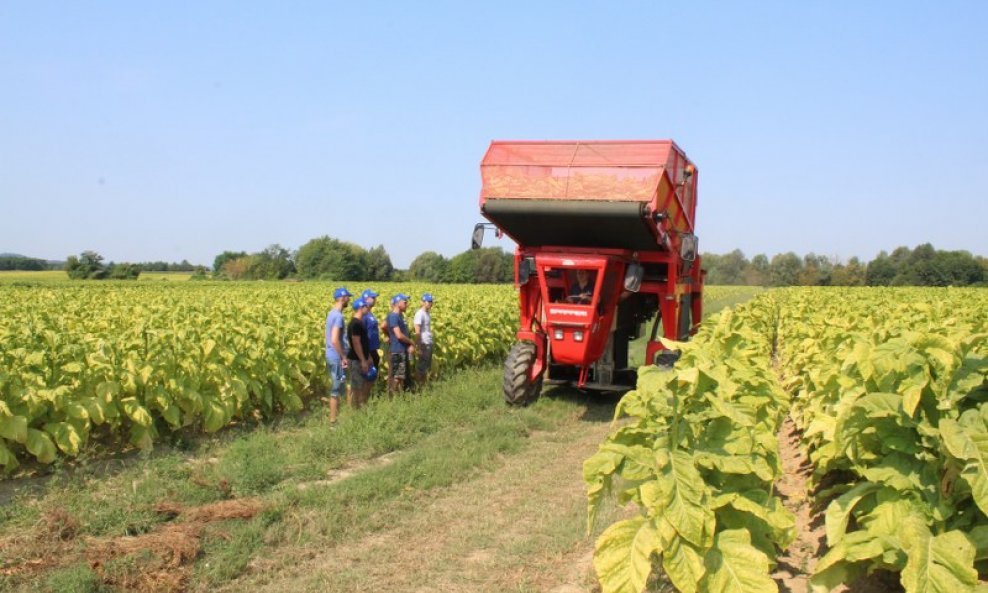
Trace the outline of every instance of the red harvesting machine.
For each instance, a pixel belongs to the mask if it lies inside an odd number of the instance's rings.
[[[673,141],[493,141],[481,162],[482,185],[479,210],[490,223],[478,223],[473,232],[473,248],[481,246],[485,227],[491,227],[515,240],[515,283],[519,294],[520,327],[505,364],[504,393],[507,403],[521,406],[537,399],[544,384],[569,384],[592,390],[626,390],[634,387],[637,372],[628,362],[629,341],[640,337],[647,321],[655,316],[646,350],[646,364],[653,364],[663,347],[657,337],[660,323],[664,337],[683,341],[696,330],[702,313],[703,279],[694,231],[698,177],[696,168]]]

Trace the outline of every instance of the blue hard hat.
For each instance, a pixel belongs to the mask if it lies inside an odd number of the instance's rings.
[[[358,310],[359,309],[367,306],[367,305],[366,301],[362,298],[357,298],[359,299],[354,300],[351,305],[354,310]]]
[[[371,365],[366,373],[362,373],[362,376],[366,379],[371,381],[375,380],[378,375],[378,371],[377,366]]]
[[[364,299],[371,298],[375,298],[379,296],[379,293],[375,292],[371,289],[367,289],[362,292],[360,298]]]
[[[391,300],[391,304],[394,305],[403,300],[406,301],[410,300],[409,296],[402,293],[398,293],[398,294],[394,296]]]
[[[349,297],[353,295],[344,287],[340,287],[334,290],[333,296],[334,300],[344,297]]]
[[[430,303],[434,301],[434,296],[430,294],[432,293],[424,293],[421,300],[425,302],[430,302]]]

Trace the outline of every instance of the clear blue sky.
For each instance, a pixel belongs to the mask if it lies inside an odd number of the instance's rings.
[[[697,234],[703,251],[796,252],[871,259],[879,250],[921,243],[988,254],[988,2],[511,2],[481,3],[15,2],[0,2],[0,250],[56,259],[91,248],[116,261],[182,260],[208,264],[223,249],[257,251],[274,242],[292,248],[325,234],[369,247],[382,243],[400,268],[426,249],[450,256],[467,248],[472,224],[478,220],[479,161],[491,139],[675,139],[701,170]]]

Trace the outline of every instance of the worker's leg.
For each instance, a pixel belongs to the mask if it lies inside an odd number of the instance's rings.
[[[334,424],[338,421],[339,405],[339,401],[345,390],[345,383],[341,361],[327,361],[327,369],[329,373],[331,382],[330,389],[330,423]]]

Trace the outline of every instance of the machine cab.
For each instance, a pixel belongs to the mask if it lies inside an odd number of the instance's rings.
[[[606,346],[613,323],[616,303],[619,297],[624,264],[620,259],[603,256],[588,256],[541,254],[535,258],[544,311],[543,326],[549,339],[549,347],[555,362],[583,367],[600,357]]]

